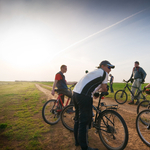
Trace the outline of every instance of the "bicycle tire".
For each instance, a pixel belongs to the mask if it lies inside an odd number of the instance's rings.
[[[58,123],[58,122],[60,119],[60,113],[62,112],[57,112],[57,102],[56,104],[57,100],[51,99],[52,100],[48,100],[43,106],[42,110],[42,114],[43,120],[48,124],[53,125],[57,123]]]
[[[141,102],[138,104],[137,110],[137,114],[138,114],[142,111],[146,109],[150,109],[150,101],[149,100],[145,100]],[[146,122],[145,122],[141,117],[140,120],[142,123],[146,125],[148,123]]]
[[[115,93],[114,97],[115,101],[120,104],[124,104],[127,100],[128,98],[127,93],[123,90],[119,90]]]
[[[75,107],[72,103],[71,105],[66,106],[63,110],[61,114],[61,120],[64,127],[69,130],[73,132],[74,130],[74,125],[75,111]],[[73,110],[70,114],[69,112],[72,108]]]
[[[121,116],[121,115],[116,112],[117,111],[109,110],[103,110],[105,111],[101,112],[98,121],[98,126],[101,128],[97,131],[99,132],[99,136],[103,144],[110,150],[123,150],[126,146],[128,142],[128,129],[126,124],[124,120]]]
[[[138,115],[136,119],[136,129],[138,134],[140,138],[146,145],[150,147],[150,109],[146,109],[142,111],[138,114]],[[143,118],[143,120],[145,119],[147,123],[148,124],[145,124],[141,123],[141,119],[139,118]]]

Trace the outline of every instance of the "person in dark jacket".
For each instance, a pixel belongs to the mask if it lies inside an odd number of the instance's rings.
[[[65,95],[70,98],[71,98],[71,100],[70,104],[73,104],[72,97],[72,92],[70,92],[70,89],[69,91],[67,85],[76,84],[76,82],[67,82],[65,79],[64,73],[68,72],[67,71],[67,67],[66,65],[62,65],[60,68],[60,71],[55,75],[55,79],[52,90],[51,94],[54,96],[55,92],[55,88],[56,86],[58,90],[63,94],[64,94],[61,98],[64,104],[64,95]]]
[[[143,68],[139,66],[139,62],[137,61],[136,60],[134,66],[130,79],[129,78],[128,82],[132,80],[133,79],[132,89],[131,89],[133,94],[134,94],[136,90],[138,87],[139,88],[140,91],[141,89],[141,84],[144,83],[146,75],[146,73],[143,69]],[[130,100],[129,104],[134,104],[134,98],[131,94],[131,102]],[[137,100],[136,105],[139,103],[140,97],[140,95]],[[137,87],[136,89],[135,86],[136,87]]]

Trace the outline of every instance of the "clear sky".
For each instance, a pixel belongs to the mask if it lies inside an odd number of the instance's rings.
[[[53,81],[56,73],[60,70],[60,66],[63,64],[67,65],[68,69],[67,73],[65,75],[67,81],[77,81],[85,74],[85,70],[93,71],[102,60],[108,60],[117,67],[111,72],[114,76],[116,82],[120,82],[124,79],[128,80],[130,76],[135,61],[139,61],[141,67],[147,72],[146,82],[150,82],[150,4],[150,0],[17,0],[0,0],[0,77],[0,81],[28,80]]]

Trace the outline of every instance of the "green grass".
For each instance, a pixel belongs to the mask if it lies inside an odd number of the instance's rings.
[[[41,112],[43,104],[46,100],[43,99],[44,95],[43,93],[38,90],[37,89],[34,84],[35,83],[23,82],[0,82],[0,115],[1,113],[0,122],[0,139],[6,140],[1,142],[3,143],[7,142],[7,144],[1,144],[1,148],[2,150],[9,149],[16,149],[15,145],[16,146],[23,150],[26,149],[42,149],[42,145],[40,141],[44,138],[42,134],[50,131],[50,130],[47,125],[46,127],[45,127],[42,121],[43,121],[41,117]],[[16,145],[13,144],[15,141]]]

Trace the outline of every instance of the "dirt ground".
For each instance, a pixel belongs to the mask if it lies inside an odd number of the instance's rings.
[[[128,143],[125,149],[126,150],[150,150],[150,148],[145,145],[141,140],[138,135],[136,130],[136,126],[135,123],[137,114],[136,113],[137,106],[135,105],[130,105],[127,103],[126,103],[122,105],[118,105],[118,109],[117,111],[124,119],[127,125],[129,134],[129,138]],[[58,135],[60,139],[68,138],[67,142],[68,142],[67,144],[65,140],[65,143],[63,144],[69,145],[69,150],[80,150],[80,149],[79,145],[78,147],[74,146],[74,137],[73,133],[69,131],[62,125],[61,121],[59,121],[59,123],[51,127],[54,128],[58,128],[58,133],[60,130],[61,129],[63,133],[62,134],[56,133],[52,134],[57,138]],[[94,148],[98,148],[100,150],[107,150],[107,149],[102,143],[98,135],[98,134],[95,133],[95,129],[93,128],[89,130],[89,146]],[[41,91],[47,96],[47,100],[58,97],[56,93],[55,96],[52,96],[50,91],[48,90],[43,88],[37,84],[36,83],[36,87]],[[106,98],[101,101],[106,103],[106,105],[117,104],[113,99],[104,97]],[[59,144],[55,142],[53,146],[51,145],[50,149],[53,147],[57,148],[56,147],[56,144]],[[98,100],[94,100],[94,105],[96,106],[98,102]]]

